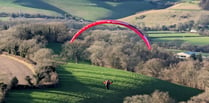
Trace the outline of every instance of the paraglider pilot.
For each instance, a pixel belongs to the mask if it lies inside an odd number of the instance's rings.
[[[105,84],[107,90],[108,88],[109,90],[110,85],[114,82],[112,80],[112,82],[109,80],[107,80],[102,83]]]

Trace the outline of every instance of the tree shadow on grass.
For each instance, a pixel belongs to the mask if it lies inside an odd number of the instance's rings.
[[[163,91],[164,92],[168,92],[170,96],[170,97],[174,98],[177,102],[182,101],[186,101],[190,99],[190,98],[199,94],[203,92],[203,90],[200,90],[183,86],[178,85],[174,84],[165,81],[159,80],[157,80],[147,83],[146,79],[145,81],[139,80],[140,81],[145,83],[142,87],[140,84],[138,87],[134,88],[119,88],[115,86],[113,86],[112,85],[111,90],[115,92],[113,93],[108,93],[104,92],[103,95],[103,97],[93,97],[85,100],[81,102],[84,103],[122,103],[125,97],[129,96],[138,95],[148,94],[148,95],[152,94],[155,90]],[[92,86],[94,86],[93,84]],[[109,91],[108,89],[107,91]]]
[[[85,75],[79,78],[88,78],[89,82],[90,80],[95,81],[91,83],[87,82],[88,84],[84,83],[87,88],[84,89],[89,89],[85,92],[90,92],[95,94],[97,95],[93,95],[93,94],[81,101],[81,103],[121,103],[126,96],[140,95],[145,94],[150,94],[157,90],[166,92],[170,93],[168,94],[177,101],[186,101],[190,99],[190,98],[199,94],[203,92],[203,90],[200,90],[175,84],[157,79],[145,76],[140,76],[136,78],[139,74],[133,74],[131,75],[133,76],[114,73],[106,72],[107,71],[99,72],[95,71],[85,70],[85,68],[78,67],[74,66],[71,67],[76,68],[76,73],[85,74],[94,74],[92,75]],[[111,84],[110,90],[106,90],[104,86],[101,82],[102,82],[103,78],[109,78],[110,77],[114,77],[114,81],[112,86]],[[125,85],[132,85],[131,87]],[[99,76],[100,77],[95,77],[95,76]],[[102,77],[102,75],[106,76]]]
[[[82,83],[73,76],[72,73],[66,70],[62,67],[56,68],[59,75],[59,84],[54,88],[45,88],[39,89],[41,88],[33,89],[21,89],[11,90],[8,94],[6,98],[6,103],[42,103],[47,101],[47,103],[71,103],[75,102],[76,103],[85,98],[87,97],[83,96],[82,97],[82,92],[85,92],[90,90]],[[72,98],[77,98],[75,99],[71,101]],[[33,94],[34,92],[38,94]],[[21,98],[23,99],[18,99]]]
[[[137,13],[138,12],[147,11],[145,10],[160,9],[167,8],[167,6],[163,7],[162,6],[160,7],[155,4],[152,3],[147,1],[131,0],[130,0],[127,2],[126,0],[122,1],[114,2],[111,2],[116,4],[115,6],[113,5],[107,4],[107,2],[103,1],[94,0],[90,0],[91,2],[95,4],[99,7],[105,8],[106,9],[111,10],[111,14],[109,15],[106,16],[108,17],[100,18],[101,19],[117,19],[132,15]],[[172,0],[175,1],[179,1],[177,0]]]
[[[13,2],[23,6],[28,7],[40,9],[48,10],[56,12],[62,15],[66,14],[67,13],[63,10],[54,6],[47,3],[42,0],[16,0]]]

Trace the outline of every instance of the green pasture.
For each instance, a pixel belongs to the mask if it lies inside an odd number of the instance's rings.
[[[128,16],[132,15],[138,12],[151,9],[155,9],[156,8],[155,5],[152,4],[146,1],[141,1],[133,0],[118,2],[112,2],[96,0],[57,0],[45,0],[52,5],[56,5],[55,6],[64,10],[71,14],[79,17],[83,17],[84,19],[91,20],[108,19],[117,19]]]
[[[19,13],[38,14],[47,15],[54,16],[58,16],[61,14],[59,13],[52,9],[54,8],[50,6],[51,5],[44,4],[40,1],[42,0],[0,0],[0,4],[1,10],[0,8],[0,13],[4,12],[5,13],[13,13],[17,14]]]
[[[99,0],[0,0],[0,8],[1,6],[0,12],[15,13],[19,13],[20,11],[23,13],[38,14],[36,13],[42,14],[55,16],[58,15],[63,15],[67,13],[76,16],[89,20],[96,21],[94,20],[107,19],[117,19],[128,16],[132,15],[138,12],[152,9],[156,9],[156,5],[154,5],[146,1],[130,0],[128,1],[114,2]]]
[[[166,42],[164,43],[174,41],[183,43],[186,42],[187,42],[194,45],[209,45],[209,37],[205,36],[200,36],[199,34],[191,33],[150,33],[149,36],[153,42]]]
[[[8,93],[6,101],[8,103],[121,103],[126,96],[130,96],[140,94],[150,94],[157,89],[161,91],[168,91],[171,97],[175,98],[178,101],[188,100],[191,97],[197,95],[203,91],[187,87],[174,84],[168,82],[153,78],[134,73],[121,70],[105,68],[101,67],[94,66],[87,64],[79,64],[69,63],[64,65],[57,69],[58,70],[60,83],[56,88],[32,89],[12,90]],[[106,90],[104,84],[103,86],[103,81],[109,79],[113,81],[113,83],[110,88],[110,90]]]

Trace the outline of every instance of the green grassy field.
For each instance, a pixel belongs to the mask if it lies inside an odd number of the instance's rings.
[[[131,15],[132,15],[140,11],[148,10],[157,8],[156,7],[156,6],[148,2],[144,1],[131,0],[127,1],[119,2],[113,2],[94,0],[63,0],[59,1],[55,0],[45,0],[52,5],[54,5],[72,14],[77,16],[82,17],[88,20],[109,19],[117,19]]]
[[[182,86],[174,84],[168,82],[137,74],[120,70],[115,69],[111,69],[84,64],[80,64],[68,63],[68,64],[61,66],[58,70],[60,78],[60,83],[57,88],[39,89],[11,90],[7,96],[6,102],[9,103],[121,103],[124,97],[139,94],[150,94],[157,89],[161,91],[168,91],[170,95],[178,101],[187,100],[191,97],[198,94],[202,92],[202,91],[195,89]],[[110,90],[106,90],[102,82],[107,79],[113,80],[113,84],[111,86]]]
[[[137,13],[133,15],[128,16],[128,17],[123,18],[119,19],[130,23],[137,26],[142,27],[144,26],[149,27],[160,27],[164,25],[164,26],[177,25],[180,23],[183,23],[191,21],[198,22],[200,15],[208,14],[209,12],[209,11],[202,10],[200,6],[198,5],[200,1],[201,0],[180,0],[183,2],[176,3],[176,4],[165,9],[161,9],[157,10],[155,9],[142,12]],[[187,18],[184,18],[185,17]]]
[[[53,11],[53,7],[50,8],[50,5],[44,4],[41,3],[43,2],[38,2],[42,0],[30,0],[30,2],[29,2],[26,0],[0,0],[0,8],[1,6],[0,12],[11,13],[21,13],[36,14],[41,14],[55,16],[59,16],[60,14],[54,10]],[[38,6],[39,5],[41,6]]]
[[[131,1],[114,2],[98,0],[0,0],[0,8],[1,6],[0,12],[15,13],[19,13],[21,10],[21,13],[38,14],[36,13],[42,14],[55,16],[59,15],[63,15],[67,13],[89,20],[93,20],[108,19],[117,19],[131,15],[132,15],[138,12],[152,9],[156,9],[156,5],[154,5],[146,1],[130,0]]]
[[[209,37],[201,36],[199,34],[191,33],[168,33],[170,32],[166,33],[160,33],[156,32],[158,33],[150,33],[149,35],[151,38],[153,42],[166,42],[177,41],[183,43],[183,42],[187,42],[194,45],[209,45]]]

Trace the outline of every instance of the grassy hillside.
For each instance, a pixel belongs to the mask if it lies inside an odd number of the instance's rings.
[[[156,33],[152,32],[154,33],[149,33],[149,37],[150,36],[152,41],[155,42],[167,42],[176,41],[176,42],[178,41],[180,43],[187,42],[194,45],[207,45],[209,44],[208,40],[209,42],[209,37],[198,35],[200,34],[192,33],[174,33],[170,32],[164,33],[154,32]]]
[[[148,2],[144,1],[130,0],[122,2],[109,2],[101,0],[64,0],[60,1],[56,0],[45,0],[52,5],[54,5],[72,14],[77,16],[82,17],[88,20],[109,19],[116,19],[128,16],[128,15],[132,15],[140,11],[148,10],[151,9],[155,9],[156,7],[155,5],[151,4]]]
[[[125,21],[126,21],[130,23],[138,26],[142,26],[153,27],[166,25],[167,26],[176,24],[181,23],[187,22],[192,20],[196,22],[198,21],[199,17],[203,14],[209,14],[209,11],[205,11],[203,10],[198,6],[199,0],[190,0],[190,2],[185,2],[179,3],[173,6],[166,9],[155,10],[151,10],[137,13],[138,14],[133,15],[123,18],[119,19]]]
[[[0,13],[4,12],[7,13],[21,13],[38,14],[42,14],[56,16],[60,15],[61,10],[59,11],[58,12],[59,8],[56,13],[56,7],[51,6],[46,3],[42,2],[44,1],[38,0],[0,0]]]
[[[38,14],[36,13],[42,14],[56,16],[65,15],[63,14],[67,13],[89,20],[110,19],[116,19],[132,15],[140,11],[143,11],[152,9],[156,9],[157,7],[156,5],[146,1],[132,0],[125,1],[119,2],[114,2],[99,0],[0,0],[0,14],[1,12],[12,13],[20,13],[18,12],[33,14]]]
[[[60,78],[60,83],[57,88],[43,89],[38,89],[14,90],[10,91],[7,97],[7,102],[10,103],[79,103],[77,102],[84,103],[121,103],[124,97],[139,94],[151,94],[154,90],[158,89],[161,91],[168,91],[170,95],[174,98],[179,101],[186,100],[193,96],[198,94],[203,91],[182,86],[177,85],[167,82],[149,77],[138,74],[133,73],[120,70],[104,68],[83,64],[77,64],[69,63],[64,65],[58,69],[59,74]],[[114,81],[112,85],[110,90],[106,90],[102,82],[107,79],[109,79]]]

